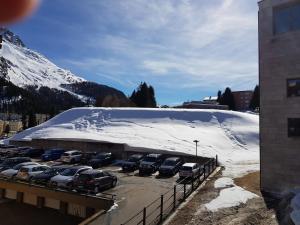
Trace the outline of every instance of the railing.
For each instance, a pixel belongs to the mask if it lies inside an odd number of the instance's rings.
[[[112,194],[104,193],[101,192],[96,195],[90,194],[88,193],[84,194],[75,192],[70,190],[58,188],[51,188],[47,186],[36,184],[31,182],[27,182],[19,180],[16,180],[8,178],[0,177],[0,182],[2,181],[19,184],[27,185],[31,187],[34,187],[41,188],[53,191],[58,192],[68,193],[74,195],[86,196],[86,197],[102,199],[115,200],[116,195]]]
[[[178,181],[178,183],[171,189],[149,204],[136,214],[120,225],[157,225],[162,223],[181,203],[185,201],[187,197],[191,195],[206,179],[210,174],[214,172],[214,171],[218,165],[218,160],[217,155],[215,159],[211,159],[206,163],[204,165],[202,172],[192,179],[187,178],[183,180]]]

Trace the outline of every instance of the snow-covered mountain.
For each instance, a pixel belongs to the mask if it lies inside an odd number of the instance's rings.
[[[3,46],[0,52],[0,57],[4,58],[2,60],[6,66],[7,71],[6,78],[8,80],[17,86],[24,87],[29,85],[33,85],[38,87],[45,86],[50,88],[54,88],[64,90],[61,86],[63,84],[71,84],[84,81],[86,80],[73,74],[70,71],[60,68],[50,61],[44,56],[37,52],[29,49],[25,45],[19,37],[10,31],[6,29],[0,29],[0,35],[2,32],[3,38],[4,36]]]

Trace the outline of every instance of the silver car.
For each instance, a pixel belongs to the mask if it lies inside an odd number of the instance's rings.
[[[53,187],[70,188],[72,187],[73,181],[75,177],[85,171],[92,169],[92,167],[90,166],[73,166],[75,167],[71,167],[65,170],[60,174],[53,177],[51,179],[49,183],[49,186]]]
[[[39,163],[33,162],[23,162],[25,163],[21,163],[17,165],[10,169],[5,170],[0,173],[0,177],[2,178],[11,179],[16,176],[20,168],[24,167],[25,166],[35,165],[39,165]]]

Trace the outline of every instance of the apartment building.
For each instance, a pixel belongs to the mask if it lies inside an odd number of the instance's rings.
[[[250,103],[253,95],[253,91],[249,90],[245,90],[247,91],[238,91],[232,92],[232,93],[234,97],[235,102],[236,110],[240,111],[244,111],[249,110]]]
[[[260,100],[260,138],[261,160],[261,189],[266,192],[278,194],[290,189],[300,188],[300,83],[300,0],[262,0],[259,3],[259,48]]]

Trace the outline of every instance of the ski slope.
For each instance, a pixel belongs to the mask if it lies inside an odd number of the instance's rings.
[[[93,140],[127,144],[129,146],[163,150],[173,152],[181,152],[189,154],[195,154],[195,144],[192,140],[199,139],[198,148],[198,154],[207,157],[214,157],[218,155],[220,162],[229,167],[234,164],[237,172],[246,169],[244,165],[247,164],[249,170],[257,170],[259,158],[259,135],[258,116],[251,114],[231,111],[209,110],[169,109],[151,109],[129,108],[74,108],[58,115],[45,123],[33,128],[24,131],[14,136],[12,140],[30,140],[33,138],[57,138]]]

